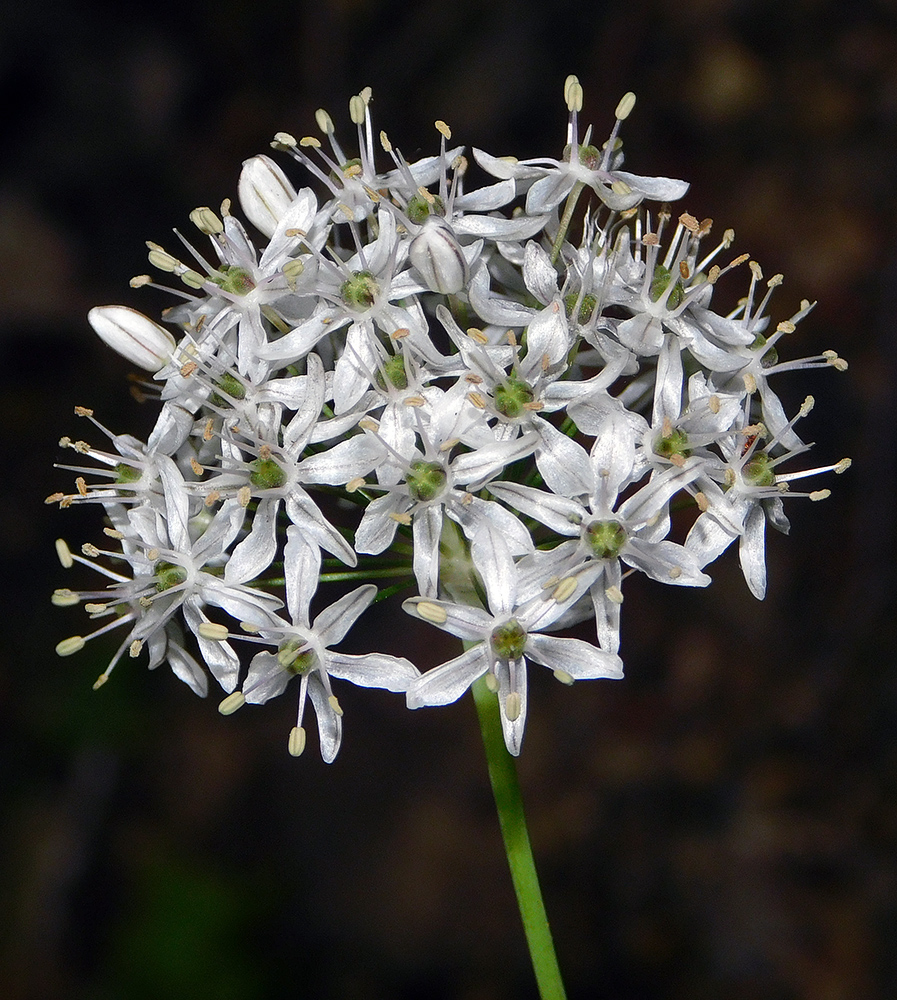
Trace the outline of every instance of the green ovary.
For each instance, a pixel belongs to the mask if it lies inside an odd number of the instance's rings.
[[[494,398],[496,409],[505,416],[511,419],[516,419],[523,413],[526,404],[533,401],[534,395],[529,385],[524,381],[515,377],[510,377],[504,384],[496,386],[494,393]]]
[[[689,444],[687,433],[677,429],[673,429],[669,435],[659,437],[655,443],[654,447],[654,451],[658,456],[669,458],[676,455],[686,458],[692,454]]]
[[[249,480],[252,485],[260,489],[278,489],[286,483],[286,474],[280,465],[273,458],[259,459],[251,463]]]
[[[235,266],[223,264],[216,275],[211,276],[211,280],[220,286],[224,291],[237,295],[246,295],[255,288],[255,283],[250,273],[245,269]]]
[[[594,521],[589,524],[586,530],[586,538],[595,556],[601,559],[609,559],[618,557],[627,540],[627,533],[625,529],[618,521],[612,520],[605,521]]]
[[[495,628],[492,632],[490,638],[492,649],[497,658],[508,661],[520,659],[524,653],[527,634],[516,619],[512,619]]]
[[[284,670],[293,675],[300,675],[306,673],[315,667],[317,660],[315,652],[311,648],[298,652],[306,644],[299,639],[291,639],[280,646],[277,655],[278,662]]]
[[[163,592],[181,584],[186,580],[187,576],[186,570],[181,566],[166,562],[162,562],[157,565],[155,574],[156,578],[156,588],[158,592]]]
[[[666,291],[673,277],[672,272],[662,265],[656,265],[650,288],[650,297],[653,302],[657,302]],[[677,282],[667,297],[666,303],[667,309],[674,310],[681,304],[684,294],[681,284]]]
[[[771,457],[766,453],[762,452],[753,457],[743,468],[742,473],[744,480],[752,486],[767,487],[775,485],[776,481],[776,476],[773,470]]]
[[[415,500],[424,502],[434,500],[443,490],[447,480],[446,472],[440,463],[419,461],[412,464],[406,480],[411,495]]]
[[[408,386],[408,378],[403,356],[395,355],[383,363],[382,370],[376,373],[376,381],[379,388],[385,392],[388,383],[398,390],[405,390]]]
[[[346,280],[341,287],[340,294],[346,305],[357,311],[363,311],[373,306],[380,291],[379,285],[371,272],[367,271],[358,271],[353,273],[352,277]]]

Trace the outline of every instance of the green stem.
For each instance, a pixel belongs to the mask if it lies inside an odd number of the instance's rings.
[[[497,697],[487,686],[484,678],[480,678],[472,688],[480,723],[486,754],[489,774],[509,866],[541,1000],[564,1000],[566,995],[542,897],[527,828],[515,762],[505,746]]]
[[[583,182],[577,181],[568,195],[565,205],[564,213],[559,225],[559,229],[554,241],[550,257],[551,263],[556,263],[568,229],[579,197],[584,187]]]

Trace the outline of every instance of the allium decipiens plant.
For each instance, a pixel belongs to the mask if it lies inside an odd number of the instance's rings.
[[[316,115],[324,139],[277,134],[272,147],[298,163],[299,189],[277,160],[261,154],[245,162],[237,187],[245,227],[228,202],[190,213],[202,239],[196,246],[178,232],[178,255],[150,242],[149,263],[181,281],[161,325],[127,306],[100,306],[89,312],[90,325],[107,344],[150,375],[160,414],[147,442],[108,430],[82,406],[90,440],[61,440],[74,453],[75,490],[47,498],[63,507],[92,502],[103,509],[102,540],[73,550],[61,539],[57,547],[63,567],[89,566],[100,582],[54,592],[55,605],[82,605],[91,626],[56,646],[63,657],[108,632],[120,637],[98,688],[123,658],[167,665],[200,696],[218,684],[223,715],[292,690],[299,709],[287,746],[295,757],[306,747],[306,702],[314,709],[323,760],[334,761],[342,739],[341,681],[403,693],[410,708],[447,704],[473,689],[518,899],[542,997],[563,995],[525,827],[513,759],[524,746],[530,665],[546,666],[560,682],[622,677],[621,618],[627,577],[639,572],[664,585],[706,587],[708,566],[735,542],[747,587],[760,600],[766,592],[765,526],[788,532],[785,504],[795,497],[824,498],[829,491],[798,492],[795,480],[848,468],[849,460],[811,469],[791,461],[807,450],[798,424],[813,402],[790,414],[777,396],[780,372],[816,367],[847,368],[834,351],[786,362],[782,348],[812,304],[772,326],[767,307],[780,275],[764,281],[759,264],[731,253],[733,231],[711,240],[711,223],[670,207],[688,192],[686,182],[624,172],[620,129],[635,101],[624,96],[606,142],[581,129],[582,87],[572,75],[565,84],[568,130],[557,157],[522,160],[471,150],[486,184],[469,185],[470,161],[440,121],[438,152],[410,164],[381,131],[376,142],[367,89],[349,102],[359,148],[347,152],[326,112]],[[423,674],[406,658],[378,652],[347,655],[338,646],[374,602],[405,592],[404,612],[462,640],[463,652]],[[714,288],[741,281],[745,297],[725,316],[713,311]],[[133,288],[156,284],[140,275]]]

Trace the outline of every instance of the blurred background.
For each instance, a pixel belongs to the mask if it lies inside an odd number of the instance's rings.
[[[296,704],[290,696],[224,720],[170,675],[124,662],[102,692],[90,690],[112,647],[58,660],[53,645],[83,627],[80,611],[50,608],[53,587],[87,585],[58,567],[52,539],[96,540],[99,511],[43,506],[45,495],[69,487],[70,474],[53,469],[59,436],[84,434],[71,409],[85,404],[113,430],[145,435],[156,411],[128,394],[128,365],[100,345],[84,319],[91,304],[126,303],[155,316],[168,303],[157,291],[131,291],[127,279],[147,270],[144,239],[170,244],[192,208],[234,197],[241,161],[266,149],[273,132],[314,133],[314,109],[326,106],[349,146],[348,96],[372,85],[374,121],[410,159],[436,150],[435,118],[447,120],[457,141],[502,154],[559,156],[565,137],[564,77],[576,72],[585,87],[584,119],[604,138],[620,95],[633,89],[640,100],[624,131],[629,170],[691,180],[682,209],[737,231],[736,247],[786,279],[772,301],[773,322],[790,317],[803,297],[820,301],[782,351],[793,358],[835,348],[852,368],[779,377],[789,413],[811,392],[818,406],[802,426],[818,464],[854,457],[827,503],[791,502],[792,536],[769,538],[770,593],[762,604],[750,597],[732,552],[712,566],[713,586],[699,593],[630,580],[624,622],[625,681],[562,687],[537,668],[520,771],[540,874],[571,998],[831,1000],[893,997],[897,966],[897,809],[895,805],[894,468],[897,164],[897,12],[891,2],[705,0],[527,3],[223,0],[146,7],[90,1],[17,6],[0,16],[0,80],[5,154],[0,161],[0,331],[5,449],[16,461],[3,478],[0,752],[0,993],[9,1000],[187,997],[508,1000],[536,996],[490,797],[472,701],[410,714],[399,696],[342,688],[347,730],[336,764],[322,764],[314,741],[299,761],[285,753]],[[410,654],[423,668],[455,654],[389,610],[366,617],[369,647]],[[744,277],[729,277],[714,305],[744,294]]]

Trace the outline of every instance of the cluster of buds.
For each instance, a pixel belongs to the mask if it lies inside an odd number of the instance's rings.
[[[819,500],[828,492],[795,493],[792,482],[850,464],[787,472],[779,469],[807,448],[794,428],[813,400],[789,417],[772,384],[785,370],[846,365],[833,351],[795,361],[780,361],[780,346],[812,304],[771,329],[766,307],[781,276],[765,281],[756,262],[729,255],[733,231],[707,246],[712,223],[669,208],[688,191],[686,182],[624,172],[619,131],[635,100],[626,94],[603,145],[580,133],[581,85],[571,76],[564,87],[569,119],[561,157],[520,160],[471,151],[488,183],[470,188],[469,161],[441,121],[438,153],[410,164],[381,131],[375,144],[367,89],[348,105],[358,136],[358,155],[346,154],[325,111],[316,116],[324,141],[279,133],[271,145],[299,163],[316,187],[297,188],[275,160],[262,154],[245,162],[237,187],[242,213],[267,244],[263,248],[225,204],[191,212],[191,220],[212,246],[205,255],[177,232],[186,261],[150,243],[150,264],[181,280],[163,327],[125,305],[94,308],[88,320],[105,343],[148,373],[161,410],[147,442],[106,430],[86,407],[76,410],[109,440],[103,448],[66,438],[61,443],[79,454],[75,492],[48,497],[51,502],[101,504],[106,520],[104,546],[57,544],[62,566],[88,565],[104,579],[96,591],[56,590],[55,605],[82,605],[97,629],[58,643],[62,656],[113,630],[123,637],[97,687],[125,654],[171,669],[199,695],[207,694],[209,674],[224,691],[220,712],[266,702],[298,677],[299,709],[288,747],[295,756],[305,748],[304,707],[314,705],[324,760],[333,761],[340,746],[342,713],[332,679],[404,693],[410,708],[451,703],[481,676],[498,697],[507,749],[519,754],[527,710],[527,662],[545,665],[560,681],[621,676],[620,623],[626,576],[638,571],[661,583],[703,588],[707,566],[736,541],[747,586],[757,599],[766,593],[765,526],[789,530],[782,502],[795,494]],[[370,604],[413,587],[405,612],[464,640],[464,653],[422,674],[407,658],[375,652],[349,655],[335,649]],[[735,267],[750,280],[745,297],[725,316],[710,308],[716,283]],[[593,640],[557,634],[589,619]],[[341,588],[334,603],[321,602],[321,585]],[[145,274],[131,286],[155,286]]]

